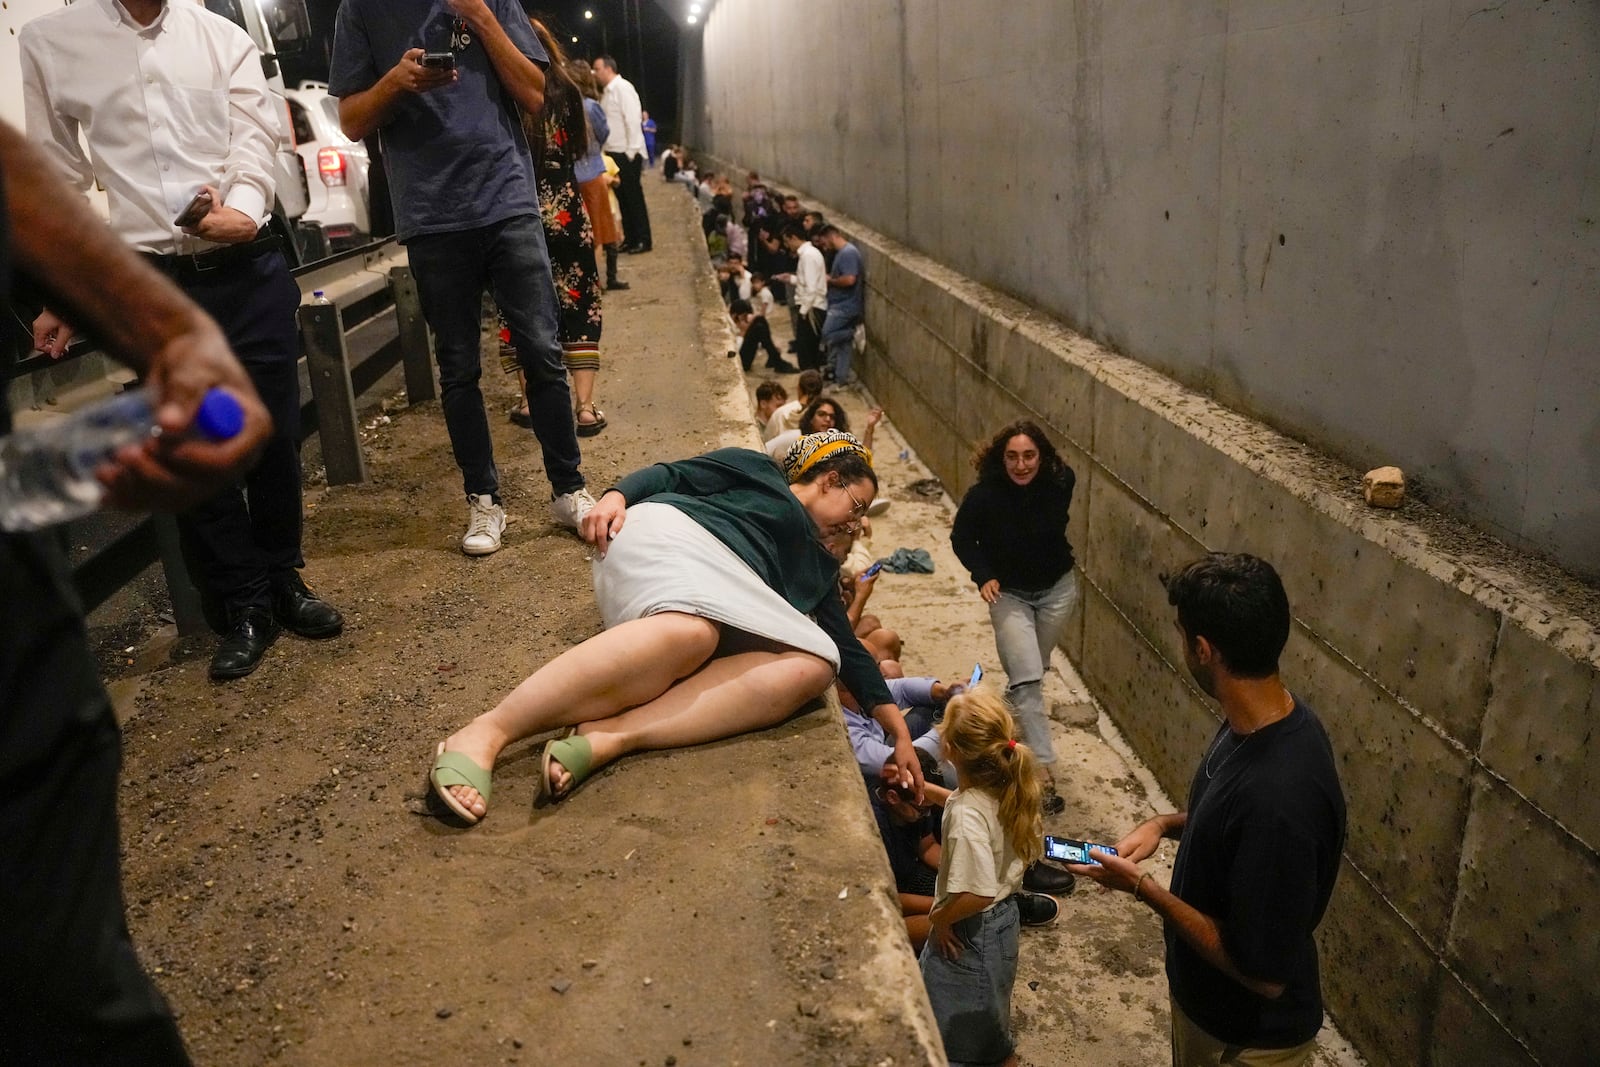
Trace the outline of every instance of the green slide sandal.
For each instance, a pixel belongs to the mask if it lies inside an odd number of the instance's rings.
[[[591,774],[593,758],[592,746],[586,738],[575,734],[547,741],[542,753],[538,795],[536,799],[540,802],[553,803],[564,799],[579,787]],[[565,792],[557,796],[550,788],[550,767],[552,760],[559,762],[572,778],[571,783]]]
[[[445,750],[445,742],[440,742],[436,751],[436,757],[429,775],[429,780],[434,792],[449,809],[469,825],[476,824],[481,818],[461,803],[448,791],[451,786],[465,786],[476,790],[488,805],[492,791],[491,773],[463,754]]]

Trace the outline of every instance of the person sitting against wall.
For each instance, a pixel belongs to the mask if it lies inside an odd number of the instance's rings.
[[[1043,691],[1043,678],[1079,593],[1073,550],[1065,534],[1076,476],[1035,422],[1020,419],[1001,429],[977,451],[972,462],[979,476],[958,507],[951,534],[951,545],[989,608],[999,659],[1008,679],[1007,699],[1015,710],[1023,740],[1035,755],[1044,791],[1044,814],[1060,814],[1065,804],[1055,790],[1053,767],[1056,760]]]
[[[897,632],[885,626],[878,615],[864,612],[881,572],[869,573],[870,567],[855,576],[841,575],[841,597],[846,605],[846,613],[855,634],[869,649],[880,664],[886,660],[899,660],[903,650],[903,642]]]
[[[494,765],[507,745],[546,731],[564,730],[542,748],[538,798],[559,802],[607,763],[631,752],[702,744],[778,724],[823,693],[837,675],[859,692],[891,741],[896,780],[921,797],[923,777],[904,721],[872,659],[851,632],[837,595],[837,561],[823,544],[827,538],[854,530],[877,492],[867,450],[847,433],[834,431],[806,436],[776,468],[758,451],[730,448],[637,471],[606,491],[581,523],[581,534],[595,549],[594,586],[605,629],[546,664],[488,711],[439,744],[429,778],[436,797],[467,824],[475,824],[488,814]]]
[[[769,442],[781,433],[798,428],[800,419],[805,409],[822,394],[823,382],[820,370],[809,370],[800,372],[797,384],[797,398],[780,406],[774,411],[763,434],[764,440]]]
[[[786,389],[781,382],[773,378],[768,378],[759,383],[755,391],[755,421],[758,429],[763,431],[773,412],[787,401],[788,397]]]
[[[819,396],[802,412],[797,430],[777,435],[767,443],[768,454],[776,461],[801,437],[807,434],[833,429],[849,433],[849,420],[842,405],[831,396]],[[870,454],[875,427],[884,415],[881,408],[873,408],[868,413],[867,424],[859,439]]]

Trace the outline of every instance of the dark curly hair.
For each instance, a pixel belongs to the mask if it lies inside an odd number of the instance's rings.
[[[799,429],[804,433],[813,433],[812,418],[821,405],[826,404],[833,408],[834,422],[832,428],[844,432],[850,432],[848,418],[843,405],[832,397],[824,395],[816,398],[802,411],[799,421]]]
[[[1040,476],[1059,484],[1064,484],[1069,475],[1069,468],[1039,425],[1028,419],[1021,419],[1007,425],[974,452],[972,463],[980,482],[1002,482],[1009,479],[1004,464],[1004,454],[1007,443],[1014,437],[1020,435],[1028,437],[1039,450],[1041,457]]]

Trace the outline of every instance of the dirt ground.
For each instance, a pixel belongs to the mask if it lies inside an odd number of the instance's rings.
[[[307,490],[307,580],[347,614],[345,635],[323,643],[284,637],[251,678],[219,687],[205,679],[210,642],[174,639],[168,627],[134,640],[158,609],[121,606],[92,620],[125,722],[122,826],[129,919],[144,960],[171,1001],[198,1064],[910,1064],[930,1061],[926,1033],[882,1008],[917,980],[892,916],[884,863],[858,863],[866,794],[838,788],[840,767],[820,764],[842,733],[833,713],[818,707],[775,730],[701,749],[636,756],[603,773],[559,809],[531,810],[538,747],[514,746],[498,766],[491,818],[466,832],[432,816],[423,780],[433,745],[553,656],[597,630],[584,545],[547,519],[548,489],[532,437],[505,422],[511,392],[490,358],[484,380],[510,522],[503,551],[475,561],[457,551],[466,511],[437,402],[368,415],[368,484]],[[621,263],[632,290],[608,296],[600,403],[612,425],[584,444],[585,470],[596,491],[634,468],[744,439],[747,412],[705,311],[706,268],[689,199],[647,174],[657,250]],[[1086,887],[1067,899],[1056,927],[1026,931],[1013,1011],[1024,1063],[1144,1065],[1166,1061],[1167,1011],[1159,926],[1147,909]],[[985,611],[948,549],[949,500],[910,488],[928,475],[893,432],[891,412],[876,449],[892,509],[875,524],[874,551],[923,546],[936,556],[935,575],[884,575],[871,607],[907,638],[907,670],[953,677],[980,660],[998,677]],[[1144,772],[1117,747],[1067,664],[1051,682],[1066,810],[1048,829],[1105,841],[1167,803]],[[843,401],[858,418],[871,398],[847,393]],[[1358,1063],[1345,1049],[1318,1062]],[[1164,880],[1172,846],[1153,865]]]

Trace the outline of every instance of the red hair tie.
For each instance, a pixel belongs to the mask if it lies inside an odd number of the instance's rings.
[[[1008,740],[1008,746],[1007,744],[1008,751],[1014,751],[1018,742],[1014,738]]]

